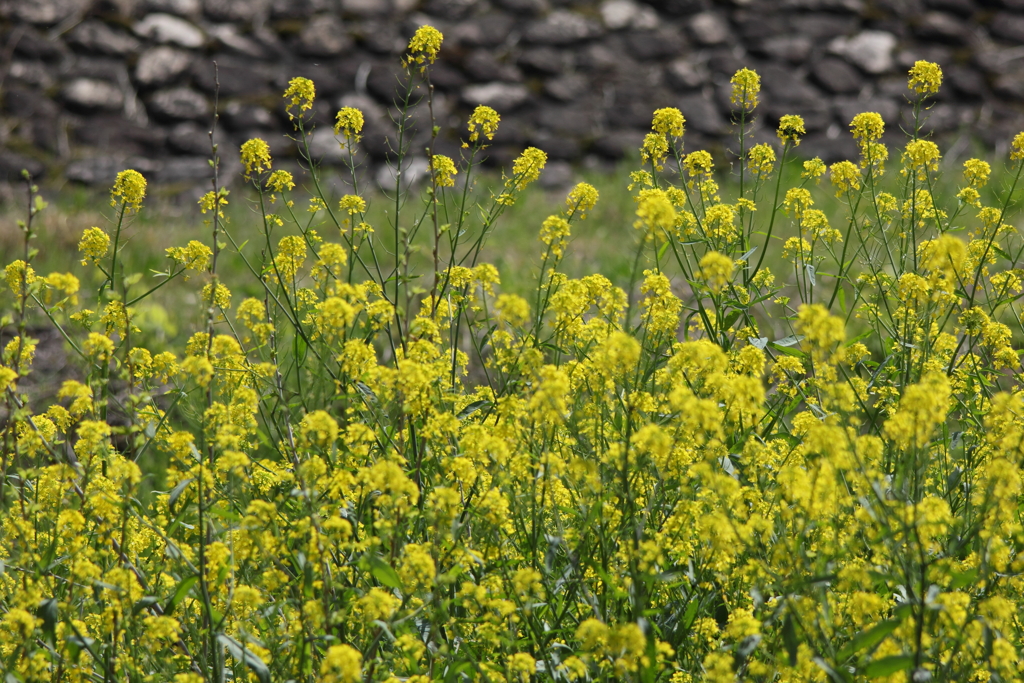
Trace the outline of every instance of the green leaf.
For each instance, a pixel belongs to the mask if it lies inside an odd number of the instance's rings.
[[[462,420],[481,409],[492,405],[491,401],[482,399],[473,402],[464,407],[458,414],[457,419]]]
[[[914,663],[914,657],[911,655],[899,655],[886,657],[873,661],[866,666],[863,671],[864,676],[871,678],[875,678],[890,675],[897,672],[906,670],[912,667]]]
[[[133,607],[132,614],[136,615],[146,609],[147,609],[159,603],[159,598],[152,596],[145,596],[136,602]]]
[[[55,637],[55,630],[58,619],[58,602],[56,598],[52,598],[41,601],[37,610],[37,617],[43,620],[42,629],[47,638],[48,642],[52,643]]]
[[[798,657],[798,640],[794,622],[790,614],[787,613],[784,619],[782,629],[782,634],[788,657],[789,665],[794,668],[797,665]]]
[[[225,648],[232,657],[248,666],[257,677],[261,683],[271,683],[271,675],[269,669],[259,656],[254,653],[230,636],[223,634],[218,634],[217,639]]]
[[[168,511],[173,513],[173,509],[176,503],[186,488],[193,480],[193,478],[186,478],[177,484],[171,491],[168,498]]]
[[[952,573],[953,580],[951,581],[949,589],[951,590],[957,590],[974,582],[978,575],[978,569],[974,568],[965,572],[956,572]]]
[[[192,575],[182,580],[164,609],[165,615],[169,616],[174,610],[184,599],[192,588],[198,581],[198,576]]]
[[[371,573],[382,585],[391,588],[402,588],[402,583],[396,571],[386,562],[378,556],[374,555],[365,556]]]
[[[871,628],[856,634],[850,642],[840,650],[837,656],[837,661],[842,661],[863,649],[867,649],[873,647],[882,641],[886,637],[900,624],[900,620],[887,620],[879,623]]]

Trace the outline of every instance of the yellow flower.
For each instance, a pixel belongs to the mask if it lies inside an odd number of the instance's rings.
[[[915,91],[920,94],[933,94],[937,93],[942,82],[943,75],[941,69],[938,64],[920,60],[915,62],[914,66],[909,71],[910,77],[908,83],[908,88]]]
[[[747,68],[743,68],[736,72],[730,81],[732,88],[731,100],[732,104],[746,111],[752,111],[758,105],[758,96],[760,89],[760,78],[757,73]]]
[[[454,177],[458,172],[453,160],[449,157],[444,155],[435,154],[430,157],[429,167],[433,175],[434,181],[438,187],[453,187],[455,183]]]
[[[648,133],[645,137],[640,151],[641,159],[645,162],[651,163],[655,170],[661,171],[668,153],[669,149],[667,138],[663,134],[657,133]]]
[[[116,206],[118,200],[126,207],[133,211],[138,211],[146,194],[147,182],[142,174],[132,169],[128,169],[118,173],[111,192],[111,207]]]
[[[578,215],[580,219],[585,219],[587,212],[594,208],[600,195],[594,186],[584,182],[580,182],[574,187],[567,196],[565,201],[568,208],[569,215],[574,216]]]
[[[84,257],[80,263],[87,266],[90,260],[95,264],[98,265],[100,261],[108,252],[110,243],[110,237],[100,228],[96,227],[92,227],[85,230],[78,245],[78,250],[82,253]]]
[[[525,187],[539,178],[540,173],[546,165],[547,157],[546,153],[536,147],[528,147],[523,152],[513,163],[513,177],[506,181],[506,187],[513,188],[518,191],[522,191]]]
[[[570,225],[566,219],[557,215],[552,215],[545,219],[542,225],[539,237],[542,242],[549,248],[552,255],[555,259],[560,259],[564,254],[564,250],[567,244],[567,239],[570,233]]]
[[[353,215],[357,213],[364,213],[367,207],[367,203],[361,196],[357,195],[348,194],[339,199],[339,209],[346,212],[350,215]]]
[[[442,33],[432,26],[424,25],[416,30],[408,45],[409,54],[407,64],[415,64],[434,63],[441,46],[443,39]]]
[[[930,140],[914,140],[907,144],[902,156],[902,161],[906,167],[902,174],[906,175],[908,171],[915,171],[919,180],[924,180],[928,171],[938,171],[938,162],[941,156],[938,146]]]
[[[822,304],[802,304],[798,309],[796,326],[799,333],[803,335],[802,348],[811,352],[812,356],[819,358],[830,352],[833,347],[845,341],[846,337],[844,324],[842,319],[831,315],[828,310]]]
[[[212,250],[206,245],[196,240],[191,240],[186,247],[174,247],[165,249],[168,256],[179,263],[183,267],[190,270],[201,271],[206,270],[209,266],[210,260],[212,256]]]
[[[361,110],[351,107],[343,107],[336,113],[336,122],[334,128],[334,135],[343,134],[346,140],[354,142],[359,142],[361,138],[360,134],[364,125],[364,116]]]
[[[826,167],[824,163],[818,156],[803,163],[803,167],[804,171],[801,174],[801,178],[806,179],[814,179],[820,182],[821,176],[825,173]]]
[[[709,251],[701,258],[700,263],[699,277],[705,282],[711,291],[717,294],[727,287],[731,279],[734,266],[732,259],[725,255],[715,251]]]
[[[497,130],[500,120],[500,116],[493,108],[483,105],[479,105],[475,109],[468,121],[469,138],[470,142],[476,142],[482,132],[488,140],[492,140]]]
[[[347,644],[329,646],[321,665],[320,673],[323,683],[359,683],[362,679],[362,655],[358,650]]]
[[[830,168],[830,175],[831,181],[836,190],[836,196],[838,197],[847,192],[854,192],[860,189],[861,185],[860,183],[861,177],[860,171],[856,165],[849,161],[843,161],[833,164]]]
[[[714,167],[713,159],[710,153],[702,150],[688,154],[684,159],[682,163],[691,177],[702,176],[706,178],[710,178]]]
[[[286,105],[286,109],[290,120],[294,120],[296,114],[301,115],[301,112],[312,109],[315,97],[315,86],[312,80],[302,77],[297,77],[290,80],[287,88],[283,94],[284,99],[290,99]]]
[[[650,189],[641,191],[636,212],[638,220],[634,222],[634,228],[646,230],[648,236],[667,234],[674,228],[677,216],[676,210],[665,192],[659,189]]]
[[[774,149],[768,144],[762,143],[754,146],[748,151],[748,167],[750,171],[756,175],[766,176],[773,171],[776,160],[776,155]]]
[[[266,188],[274,192],[282,192],[292,190],[295,186],[292,174],[284,170],[278,170],[271,173],[266,182]]]
[[[1011,144],[1011,151],[1010,158],[1013,160],[1017,160],[1024,159],[1024,131],[1015,136]]]
[[[685,119],[679,109],[675,108],[663,108],[655,110],[653,115],[652,128],[655,132],[663,136],[682,137],[685,130]]]
[[[795,146],[799,146],[802,136],[806,134],[804,120],[799,115],[783,115],[780,120],[777,131],[778,136],[784,143],[788,140],[793,142]]]
[[[980,159],[973,158],[964,162],[964,176],[970,186],[975,187],[982,187],[987,184],[991,172],[991,168],[990,164]]]
[[[869,143],[878,141],[882,136],[884,132],[884,121],[880,114],[873,112],[865,112],[856,115],[850,123],[850,128],[855,140],[858,140],[863,148]]]
[[[244,167],[244,177],[248,181],[253,172],[260,173],[271,168],[270,146],[263,140],[258,138],[253,138],[242,144],[240,150],[241,161]]]
[[[508,662],[508,669],[510,674],[516,679],[524,683],[529,680],[536,670],[536,663],[533,657],[526,653],[516,653],[509,657]]]
[[[299,425],[298,433],[302,442],[323,449],[329,449],[338,438],[339,428],[338,424],[330,414],[323,410],[315,410],[304,416]]]

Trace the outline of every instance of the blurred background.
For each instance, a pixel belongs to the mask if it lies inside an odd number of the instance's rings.
[[[802,114],[809,133],[799,152],[832,161],[856,154],[846,127],[854,114],[867,110],[882,113],[897,143],[907,106],[906,71],[918,58],[939,62],[947,76],[928,123],[951,159],[981,146],[999,151],[1024,123],[1024,0],[606,0],[599,2],[560,0],[0,0],[0,196],[9,197],[22,168],[51,182],[107,187],[121,168],[135,167],[154,183],[185,188],[206,182],[217,63],[219,78],[219,140],[228,171],[236,170],[236,146],[249,137],[265,137],[278,160],[296,157],[280,95],[292,76],[313,78],[317,88],[315,152],[330,167],[343,159],[329,127],[339,106],[359,106],[368,118],[362,149],[366,171],[379,175],[389,153],[388,135],[400,61],[409,37],[418,26],[430,22],[446,35],[441,56],[432,71],[442,151],[456,157],[465,119],[476,103],[493,106],[503,117],[488,163],[505,165],[527,145],[542,147],[552,159],[544,179],[550,187],[566,185],[580,169],[610,171],[638,148],[655,107],[678,106],[687,118],[686,150],[737,148],[729,134],[729,78],[741,66],[758,70],[764,84],[755,137],[769,138],[780,115]],[[425,127],[411,154],[423,157]]]

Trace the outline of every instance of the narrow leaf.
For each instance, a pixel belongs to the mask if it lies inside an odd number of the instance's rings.
[[[837,656],[837,660],[842,661],[861,650],[873,647],[879,643],[894,630],[899,625],[900,621],[896,620],[887,620],[879,623],[867,630],[857,633],[849,643],[838,652]]]
[[[217,639],[225,648],[233,658],[244,663],[257,677],[261,683],[271,683],[271,677],[270,670],[260,657],[244,646],[232,637],[225,634],[218,634]]]
[[[192,588],[198,582],[198,576],[192,575],[182,580],[164,609],[164,613],[169,616],[174,610],[184,599]]]
[[[876,678],[890,675],[897,672],[909,669],[914,665],[914,657],[911,655],[898,655],[886,657],[873,661],[866,666],[863,671],[864,676],[871,678]]]

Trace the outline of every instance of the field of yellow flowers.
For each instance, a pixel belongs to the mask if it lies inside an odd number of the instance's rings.
[[[1024,132],[1014,139],[1001,203],[982,203],[991,164],[969,159],[954,194],[937,192],[940,149],[923,133],[929,102],[943,80],[937,65],[918,61],[908,79],[915,122],[897,159],[881,141],[885,125],[878,113],[860,113],[850,124],[861,158],[832,165],[794,160],[805,126],[797,114],[781,118],[777,144],[748,144],[759,95],[759,76],[744,68],[732,78],[739,159],[737,196],[722,199],[711,154],[684,150],[685,119],[677,109],[657,110],[630,187],[636,199],[634,274],[624,289],[599,273],[574,280],[558,271],[572,234],[600,200],[594,187],[581,182],[539,227],[540,277],[529,297],[502,292],[499,271],[479,257],[496,221],[543,171],[546,156],[526,148],[494,193],[474,195],[475,172],[501,122],[497,112],[481,105],[468,120],[461,160],[432,153],[428,189],[413,198],[397,177],[386,224],[370,225],[354,162],[364,118],[355,108],[338,111],[335,133],[351,162],[353,193],[330,202],[307,144],[315,85],[297,77],[284,94],[299,146],[311,167],[311,197],[301,196],[258,138],[242,145],[241,156],[261,225],[228,224],[216,148],[212,150],[213,189],[201,201],[210,239],[167,248],[166,270],[157,276],[132,275],[123,265],[128,232],[146,197],[146,180],[132,169],[120,173],[111,193],[112,228],[88,228],[81,237],[82,273],[35,272],[37,222],[47,203],[30,187],[22,253],[5,265],[0,376],[0,669],[6,682],[221,681],[359,683],[697,682],[1018,681],[1021,660],[1024,529],[1021,518],[1024,400],[1019,352],[1024,241],[1008,219],[1024,160]],[[195,290],[206,320],[181,350],[154,351],[133,320],[147,299],[163,286]],[[26,392],[41,322],[58,330],[84,373],[63,383],[52,405],[38,406]],[[432,98],[429,73],[443,36],[423,26],[409,44],[395,152],[408,153],[411,103]],[[846,208],[840,223],[817,207],[833,192]],[[803,163],[798,183],[784,187],[783,167]],[[248,281],[226,281],[224,263],[233,259]],[[156,452],[169,463],[164,473],[142,470]],[[881,190],[886,163],[898,180]]]

